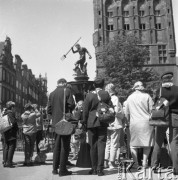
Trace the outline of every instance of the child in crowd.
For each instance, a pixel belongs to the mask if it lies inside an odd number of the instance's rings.
[[[70,160],[75,160],[77,159],[77,155],[79,151],[80,143],[79,139],[74,135],[76,134],[72,135],[71,140],[71,151],[73,155],[72,159]],[[81,99],[76,105],[76,106],[73,112],[74,118],[79,121],[79,126],[80,124],[80,120],[82,120],[83,105],[83,101]]]

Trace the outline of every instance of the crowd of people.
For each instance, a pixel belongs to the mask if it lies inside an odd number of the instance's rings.
[[[85,99],[76,102],[71,89],[64,78],[58,80],[56,89],[50,93],[47,108],[47,113],[52,122],[52,128],[63,118],[65,114],[70,112],[78,123],[78,128],[84,132],[80,138],[77,134],[69,135],[62,135],[55,133],[55,143],[53,151],[53,168],[52,173],[61,176],[72,175],[72,172],[67,169],[69,155],[72,151],[72,160],[77,160],[76,165],[80,167],[90,167],[88,174],[102,176],[105,174],[104,169],[110,169],[118,167],[121,160],[121,150],[124,146],[127,150],[127,157],[133,159],[133,165],[131,168],[138,170],[151,166],[154,171],[161,167],[161,151],[163,143],[167,141],[170,158],[172,162],[173,175],[178,175],[178,87],[173,84],[173,72],[166,72],[161,77],[161,97],[164,97],[167,101],[163,106],[169,106],[170,120],[170,127],[162,127],[150,126],[149,121],[151,117],[153,107],[158,96],[151,97],[146,91],[142,82],[138,81],[133,85],[131,93],[122,105],[114,88],[114,84],[110,83],[106,84],[103,78],[96,78],[94,82],[94,89],[87,93]],[[35,141],[37,144],[37,153],[39,153],[38,144],[43,137],[42,125],[40,121],[41,114],[36,105],[27,103],[25,106],[25,111],[21,117],[23,121],[23,130],[25,145],[25,158],[24,165],[31,165]],[[14,112],[15,106],[14,102],[8,101],[3,115],[8,114],[13,125],[12,129],[4,133],[4,167],[13,167],[12,160],[16,145],[16,136],[18,128]],[[115,112],[115,119],[112,123],[101,122],[98,117],[97,112],[97,108],[100,101],[112,106]],[[169,139],[165,137],[167,132],[169,132]],[[98,100],[98,93],[100,98]],[[65,109],[63,106],[65,102]]]
[[[115,162],[120,162],[120,154],[122,146],[126,146],[129,154],[128,157],[132,158],[134,163],[131,168],[138,170],[152,166],[153,170],[155,170],[161,166],[160,159],[161,148],[165,140],[167,140],[167,144],[170,145],[170,154],[172,161],[172,167],[174,176],[178,174],[177,141],[178,135],[176,126],[167,128],[150,126],[149,121],[151,117],[153,107],[155,103],[155,97],[151,97],[146,91],[142,82],[139,81],[135,83],[132,89],[132,93],[128,95],[127,99],[122,105],[114,89],[114,84],[110,83],[106,85],[104,79],[98,77],[94,82],[94,90],[89,92],[81,103],[83,105],[79,120],[80,120],[80,126],[86,130],[86,135],[85,140],[89,146],[89,153],[88,155],[85,147],[85,156],[82,157],[90,156],[89,165],[91,169],[88,174],[93,175],[104,176],[104,168],[114,168],[119,165]],[[53,174],[59,174],[60,176],[71,175],[73,171],[68,171],[67,168],[66,163],[68,159],[70,148],[70,136],[65,136],[56,134],[53,163]],[[161,88],[163,93],[161,94],[169,103],[170,113],[171,117],[170,121],[177,121],[178,103],[178,95],[177,86],[173,85],[173,72],[166,72],[161,77]],[[61,78],[58,82],[58,87],[50,94],[47,113],[51,115],[54,126],[59,120],[61,116],[61,119],[63,114],[62,106],[58,105],[63,103],[64,90],[66,87],[67,81]],[[101,101],[114,107],[115,113],[115,120],[111,123],[107,123],[101,122],[97,116],[97,108],[100,101]],[[82,143],[77,142],[74,135],[72,137],[73,158],[82,163],[80,157],[82,153],[83,147]],[[72,91],[68,88],[66,96],[66,112],[73,112],[75,107],[75,103],[73,98]],[[168,128],[169,130],[170,139],[165,139],[165,133]],[[127,143],[125,140],[125,134],[127,134]],[[76,151],[79,151],[78,155],[78,159],[76,155]],[[101,100],[98,100],[98,93],[101,99]],[[158,136],[162,136],[161,140]]]
[[[41,140],[43,140],[44,135],[43,132],[43,114],[38,108],[37,104],[35,104],[27,103],[24,108],[24,112],[21,116],[22,122],[23,135],[24,147],[24,166],[32,166],[33,162],[32,158],[33,156],[35,143],[36,143],[36,147],[37,153],[38,155],[40,153],[39,144]],[[16,147],[17,140],[18,124],[18,120],[16,117],[15,112],[15,102],[11,101],[8,101],[5,108],[4,108],[2,112],[2,116],[8,115],[9,119],[9,120],[12,124],[12,128],[4,132],[1,136],[1,140],[3,144],[3,165],[6,169],[6,167],[12,168],[15,167],[13,162],[13,158]]]

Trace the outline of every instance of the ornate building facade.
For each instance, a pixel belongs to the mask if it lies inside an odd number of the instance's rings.
[[[28,67],[26,64],[22,64],[23,61],[19,55],[15,55],[14,59],[14,63],[13,61],[13,57],[11,53],[11,42],[10,38],[7,37],[5,41],[4,42],[0,42],[0,109],[2,110],[3,107],[5,107],[6,102],[10,100],[15,102],[16,104],[16,108],[17,114],[19,117],[24,110],[24,105],[28,102],[34,103],[39,105],[38,106],[41,108],[45,108],[47,104],[47,79],[46,74],[43,78],[40,74],[38,79],[33,74],[31,69],[28,69]]]
[[[121,36],[125,34],[134,33],[134,35],[142,40],[142,44],[149,47],[150,53],[150,57],[148,58],[145,66],[152,67],[158,72],[161,73],[167,71],[173,71],[175,74],[175,81],[178,85],[177,73],[176,56],[176,48],[174,27],[173,14],[172,4],[172,0],[93,0],[94,12],[94,26],[93,43],[95,47],[96,59],[97,73],[101,75],[104,71],[102,57],[103,47],[111,40],[116,36]]]

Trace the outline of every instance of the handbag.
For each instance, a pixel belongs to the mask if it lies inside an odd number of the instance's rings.
[[[4,115],[6,116],[1,116],[0,119],[0,133],[3,133],[12,128],[12,124],[9,119],[8,115]]]
[[[101,97],[100,97],[98,92],[96,91],[99,102],[97,109],[96,115],[101,123],[110,123],[114,122],[115,118],[115,113],[114,108],[110,106],[101,100]]]
[[[174,113],[172,113],[170,114],[171,118],[171,126],[174,128],[178,128],[178,115]]]
[[[150,121],[149,122],[150,125],[153,126],[157,126],[168,127],[170,123],[170,119],[169,106],[166,106],[162,103],[167,99],[163,98],[159,98],[161,97],[161,87],[160,90],[160,95],[158,100],[155,106],[153,107]]]
[[[55,132],[59,135],[69,135],[73,134],[75,130],[76,125],[73,121],[71,116],[69,119],[69,113],[67,113],[67,121],[66,119],[65,106],[66,102],[66,98],[65,91],[66,93],[66,88],[64,88],[64,96],[63,111],[63,116],[62,120],[60,120],[57,124],[56,122],[55,128]]]
[[[45,137],[39,142],[38,147],[40,151],[40,152],[47,153],[49,152],[51,148],[50,149],[49,137],[49,135],[47,139],[47,134],[49,134],[49,129],[47,129],[45,133]]]

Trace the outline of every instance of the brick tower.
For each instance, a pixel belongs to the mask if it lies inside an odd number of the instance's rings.
[[[134,33],[136,37],[140,38],[142,40],[142,44],[149,47],[150,53],[150,57],[148,58],[145,66],[154,67],[155,70],[161,74],[162,72],[169,71],[173,71],[175,74],[175,82],[178,86],[177,70],[176,59],[176,48],[173,17],[172,0],[93,0],[94,14],[94,26],[93,43],[95,48],[96,58],[97,74],[103,74],[104,70],[101,53],[102,55],[104,45],[108,43],[113,37],[117,36],[121,36],[124,34]]]

